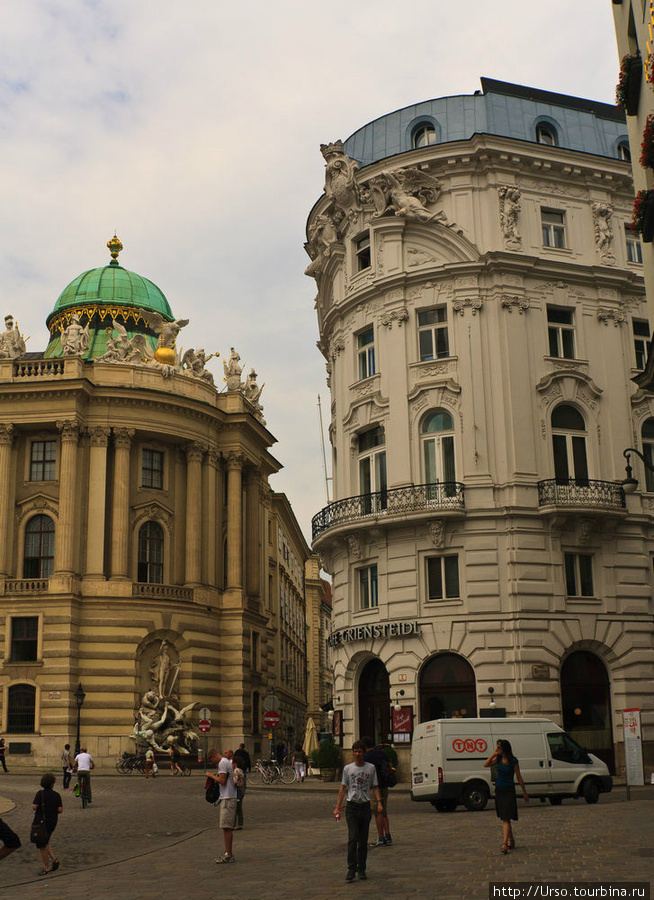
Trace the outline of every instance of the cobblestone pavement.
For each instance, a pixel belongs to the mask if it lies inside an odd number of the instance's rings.
[[[204,802],[203,777],[173,778],[164,773],[153,781],[134,775],[122,778],[97,775],[93,777],[93,803],[86,811],[69,791],[63,794],[64,813],[51,842],[62,863],[58,873],[39,878],[40,855],[29,843],[30,803],[38,787],[38,777],[9,775],[0,778],[0,792],[17,807],[1,815],[23,840],[23,848],[0,862],[0,897],[4,900],[178,900],[182,895],[198,900],[260,900],[283,897],[324,900],[349,896],[385,898],[437,898],[443,900],[487,900],[489,881],[653,881],[654,873],[654,787],[635,789],[628,804],[622,787],[593,805],[567,799],[560,808],[532,801],[527,808],[519,801],[520,820],[516,827],[517,848],[505,857],[500,854],[501,828],[493,810],[439,814],[428,804],[413,803],[401,785],[391,794],[390,812],[394,846],[369,851],[367,882],[344,883],[347,825],[330,817],[338,786],[318,783],[248,790],[244,807],[245,828],[234,836],[235,865],[215,866],[214,859],[223,849],[215,808]]]

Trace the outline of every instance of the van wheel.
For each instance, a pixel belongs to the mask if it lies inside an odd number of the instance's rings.
[[[586,802],[590,804],[594,804],[598,802],[599,795],[600,791],[597,782],[594,778],[589,778],[582,784],[582,793]]]
[[[559,796],[549,796],[549,801],[552,806],[558,806],[562,805],[562,800],[563,798]]]
[[[458,804],[455,800],[441,800],[439,801],[431,801],[432,804],[437,811],[442,813],[445,812],[454,812]]]
[[[489,791],[487,785],[481,782],[477,782],[469,785],[464,788],[462,800],[466,808],[471,811],[481,811],[486,807],[489,797]]]

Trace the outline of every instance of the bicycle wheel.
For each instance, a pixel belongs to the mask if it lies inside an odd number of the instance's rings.
[[[281,781],[284,784],[291,784],[296,781],[296,775],[295,771],[293,767],[288,765],[282,767],[280,775]]]
[[[259,768],[255,767],[248,775],[248,781],[251,785],[258,786],[262,785],[264,781],[263,774]]]
[[[191,775],[191,770],[189,767],[183,766],[182,768],[182,772],[184,776],[188,776],[187,777]]]
[[[134,760],[134,767],[140,774],[145,774],[146,761],[144,757],[139,757]]]

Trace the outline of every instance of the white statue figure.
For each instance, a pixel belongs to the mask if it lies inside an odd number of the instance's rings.
[[[441,192],[441,184],[437,179],[413,167],[401,170],[385,171],[379,176],[371,180],[370,187],[372,198],[376,208],[373,218],[378,218],[390,214],[426,222],[437,222],[451,226],[455,223],[448,223],[445,214],[441,211],[431,212],[426,208],[425,203],[435,203]]]
[[[88,351],[90,344],[90,322],[83,329],[80,323],[78,315],[74,312],[71,317],[71,321],[68,327],[62,332],[61,341],[64,356],[82,355]]]
[[[592,207],[596,244],[601,260],[606,264],[611,265],[615,265],[615,258],[612,247],[613,239],[612,219],[613,211],[611,206],[604,202],[593,202]]]
[[[179,672],[180,667],[179,664],[173,664],[168,650],[168,642],[162,639],[158,654],[154,660],[150,670],[152,678],[153,685],[156,689],[160,698],[169,699]]]
[[[247,376],[245,385],[243,391],[244,396],[255,408],[255,415],[265,424],[263,417],[263,408],[259,401],[259,399],[265,386],[265,382],[260,388],[257,383],[257,375],[253,367]]]
[[[500,209],[500,222],[503,235],[505,240],[505,244],[508,249],[518,249],[521,245],[521,237],[518,231],[517,224],[517,220],[521,207],[519,202],[521,195],[520,191],[516,188],[511,186],[500,186],[498,190]]]
[[[183,354],[182,363],[188,373],[213,385],[214,381],[213,374],[206,369],[206,364],[211,358],[219,356],[219,353],[214,353],[206,356],[204,348],[199,348],[196,352],[192,347]]]
[[[321,273],[331,253],[332,246],[339,241],[336,228],[331,217],[325,213],[316,217],[309,230],[308,235],[310,241],[304,246],[312,261],[305,271],[306,275],[316,277]]]
[[[227,384],[228,391],[243,391],[243,386],[241,379],[242,367],[240,364],[240,355],[231,346],[229,360],[224,359],[223,364],[225,377],[224,379]]]
[[[113,328],[117,333],[117,337],[110,337],[107,341],[107,351],[94,362],[138,363],[144,361],[148,355],[147,341],[143,334],[137,333],[130,340],[126,328],[120,323],[116,319],[112,320]],[[111,329],[107,329],[107,333],[111,334]]]
[[[176,338],[182,328],[186,327],[189,323],[190,319],[178,319],[171,322],[167,321],[159,314],[155,312],[139,309],[139,313],[158,336],[158,346],[167,348],[174,349]]]
[[[24,355],[26,347],[24,338],[19,332],[17,323],[15,324],[12,314],[5,317],[5,330],[0,336],[0,359],[15,359]]]
[[[325,193],[330,200],[335,211],[335,218],[339,221],[344,217],[351,219],[361,206],[361,198],[360,189],[355,179],[355,173],[359,167],[358,163],[345,155],[342,140],[327,144],[321,144],[320,149],[326,162],[325,185]]]

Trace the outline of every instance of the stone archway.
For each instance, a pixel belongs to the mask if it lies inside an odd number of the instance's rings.
[[[575,741],[605,762],[611,772],[615,774],[615,753],[613,741],[609,674],[601,658],[594,653],[584,650],[578,650],[571,653],[562,663],[560,674],[563,727]]]
[[[420,722],[443,718],[472,717],[477,716],[476,682],[473,667],[462,657],[453,653],[443,653],[435,656],[427,662],[420,673],[419,686]]]
[[[387,741],[391,728],[390,715],[390,685],[388,673],[384,664],[380,659],[376,658],[369,661],[362,670],[360,675],[358,689],[359,724],[361,736],[369,736],[376,744]]]

